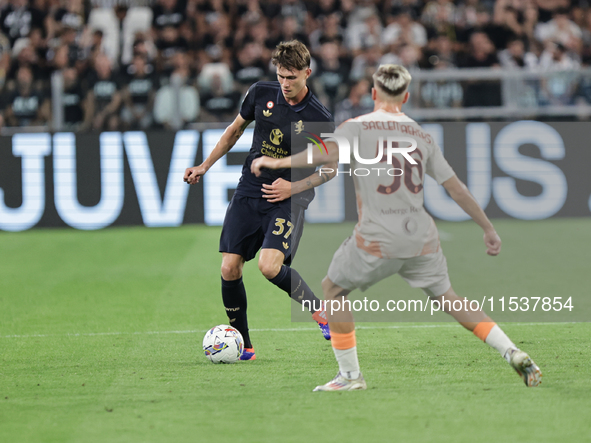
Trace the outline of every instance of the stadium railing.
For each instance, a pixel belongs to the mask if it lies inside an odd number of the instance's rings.
[[[413,77],[410,99],[405,109],[411,116],[419,121],[493,119],[506,120],[518,118],[565,118],[575,120],[588,120],[591,116],[591,68],[572,70],[553,70],[539,71],[480,68],[473,69],[419,70],[411,71]],[[63,80],[60,72],[55,72],[51,80],[52,98],[52,120],[49,125],[33,127],[5,127],[0,130],[0,134],[9,135],[20,132],[32,132],[59,131],[64,129],[63,116]],[[172,127],[179,127],[179,105],[171,107],[177,111],[172,117]],[[209,128],[219,126],[213,123],[198,123],[188,124],[191,129],[202,129],[204,124]],[[228,122],[220,122],[219,127],[225,127]]]
[[[475,69],[463,69],[426,71],[420,70],[412,71],[411,96],[407,108],[412,117],[419,120],[441,120],[502,119],[552,117],[571,117],[575,120],[588,119],[591,115],[591,69],[536,71],[479,68]]]

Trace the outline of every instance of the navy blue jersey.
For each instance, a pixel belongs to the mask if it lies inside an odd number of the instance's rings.
[[[240,115],[247,121],[255,120],[253,143],[243,168],[239,184],[236,190],[236,194],[256,198],[262,198],[263,183],[271,184],[279,177],[291,182],[296,182],[309,176],[314,172],[314,168],[281,169],[276,170],[262,169],[261,177],[256,177],[251,171],[251,164],[254,159],[265,155],[276,158],[281,158],[297,154],[307,147],[307,140],[303,138],[292,144],[291,135],[292,123],[303,122],[327,122],[326,132],[334,132],[334,119],[327,109],[323,106],[310,90],[302,101],[294,106],[287,104],[278,81],[270,82],[256,82],[251,86],[241,106]],[[307,207],[314,197],[314,190],[312,189],[292,196],[292,203]]]

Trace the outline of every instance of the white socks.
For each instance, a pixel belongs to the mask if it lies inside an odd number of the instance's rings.
[[[490,331],[488,335],[485,340],[485,343],[496,349],[509,363],[510,360],[510,356],[508,352],[511,349],[517,349],[516,345],[511,341],[498,325],[495,325]]]
[[[356,346],[355,347],[343,350],[333,348],[334,353],[339,366],[340,373],[347,379],[357,379],[360,374],[360,369],[357,355]]]

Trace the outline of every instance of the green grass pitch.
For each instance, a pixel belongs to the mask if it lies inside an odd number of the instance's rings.
[[[364,323],[357,332],[360,363],[369,386],[366,392],[312,393],[312,388],[333,378],[338,370],[330,347],[313,323],[291,322],[290,300],[261,276],[254,261],[245,267],[250,323],[258,360],[231,365],[213,365],[202,355],[201,340],[206,329],[227,321],[219,292],[218,228],[187,226],[176,229],[114,228],[95,232],[43,229],[17,233],[0,233],[0,442],[8,442],[366,442],[591,442],[591,327],[590,323],[501,323],[508,335],[534,358],[545,374],[541,387],[529,390],[496,352],[454,323]],[[471,297],[529,294],[549,296],[573,294],[588,297],[591,230],[588,218],[529,222],[506,220],[495,222],[504,243],[500,257],[486,257],[478,227],[472,223],[438,223],[454,287],[459,294]],[[352,225],[308,225],[294,265],[317,292],[335,247],[351,232]],[[396,276],[383,284],[401,297],[418,295]]]

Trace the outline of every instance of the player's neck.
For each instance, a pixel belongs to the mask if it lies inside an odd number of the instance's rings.
[[[295,97],[290,99],[284,96],[284,97],[286,101],[289,105],[294,106],[300,103],[306,96],[309,90],[307,86],[305,86]]]
[[[401,109],[402,105],[401,103],[392,103],[382,102],[376,101],[374,105],[374,112],[379,110],[393,114],[402,113]]]

